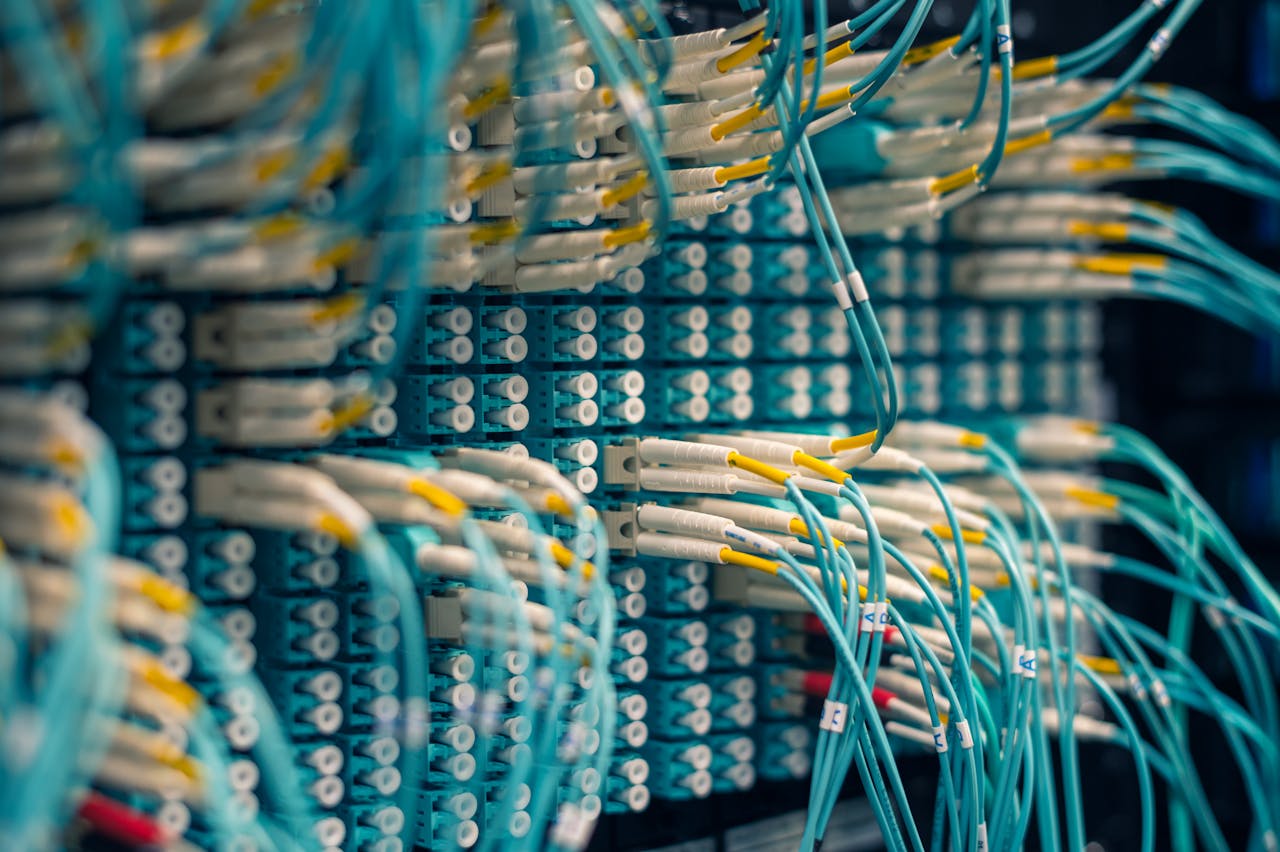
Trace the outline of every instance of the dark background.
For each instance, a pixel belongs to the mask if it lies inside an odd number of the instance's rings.
[[[1182,468],[1230,526],[1254,561],[1275,581],[1280,548],[1280,342],[1256,338],[1181,306],[1144,302],[1107,305],[1104,362],[1112,390],[1113,418],[1148,435]],[[1280,0],[1207,0],[1148,79],[1191,86],[1280,133]],[[725,828],[804,807],[807,784],[762,784],[750,793],[687,803],[654,802],[646,813],[603,820],[591,848],[633,850],[719,836]],[[1280,199],[1268,204],[1204,185],[1170,182],[1119,187],[1139,197],[1176,204],[1198,213],[1217,235],[1273,269],[1280,268]],[[1068,51],[1093,41],[1139,4],[1133,0],[1014,0],[1014,31],[1020,59]],[[1130,758],[1120,750],[1085,746],[1082,752],[1088,837],[1106,851],[1138,848],[1137,790]],[[1195,757],[1208,794],[1232,848],[1246,848],[1251,818],[1236,770],[1212,724],[1197,727],[1193,717],[1193,734],[1201,734]],[[736,1],[690,0],[667,5],[677,32],[740,20]],[[1168,616],[1168,599],[1115,581],[1103,589],[1113,607],[1162,627]],[[922,41],[957,33],[973,3],[936,0]],[[926,757],[914,773],[907,763],[903,776],[920,802],[918,813],[930,813],[937,763]],[[1234,692],[1221,652],[1199,629],[1194,656],[1228,693]],[[832,21],[844,19],[868,5],[858,0],[829,0]],[[1143,545],[1131,536],[1114,533],[1107,546],[1141,557]],[[1102,74],[1114,74],[1133,57],[1136,46]],[[1028,836],[1029,848],[1038,848],[1034,829]],[[1168,848],[1167,836],[1161,833],[1156,848]]]

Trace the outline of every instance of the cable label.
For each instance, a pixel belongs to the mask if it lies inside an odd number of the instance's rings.
[[[961,747],[964,749],[971,749],[974,744],[968,720],[962,720],[956,723],[956,729],[960,738]]]
[[[1034,680],[1037,676],[1037,657],[1035,649],[1024,649],[1018,659],[1018,668],[1023,677]]]
[[[853,303],[848,284],[842,280],[838,280],[832,284],[836,300],[841,310],[847,311],[853,309]]]
[[[988,848],[987,833],[987,828],[985,822],[978,824],[975,847],[976,852],[987,852]]]
[[[1013,51],[1013,40],[1010,26],[1005,23],[996,27],[996,36],[997,50],[999,55],[1011,54]]]
[[[1224,618],[1228,618],[1231,623],[1238,627],[1243,626],[1244,621],[1239,615],[1233,614],[1229,617],[1224,614]],[[1227,596],[1224,600],[1225,604],[1235,609],[1239,602],[1232,596]]]
[[[1172,35],[1168,29],[1162,28],[1153,35],[1147,46],[1147,50],[1152,54],[1153,61],[1159,60],[1170,45],[1172,40]]]
[[[726,538],[737,541],[758,552],[773,556],[781,555],[784,549],[781,544],[752,531],[734,525],[724,528],[723,534]]]
[[[888,602],[884,601],[876,602],[869,601],[862,604],[860,617],[862,624],[862,629],[872,632],[885,633],[889,625]]]
[[[946,737],[946,731],[944,725],[935,725],[933,728],[933,738],[935,750],[938,754],[946,753],[949,749]]]
[[[589,839],[596,821],[588,818],[583,810],[572,804],[566,803],[560,806],[556,819],[552,827],[552,836],[554,844],[573,849],[584,849]]]
[[[849,273],[847,282],[849,290],[852,294],[855,301],[860,302],[865,302],[869,300],[869,293],[866,286],[865,281],[860,271],[854,269]]]
[[[835,733],[844,733],[848,710],[847,704],[826,699],[824,703],[820,720],[820,729]]]

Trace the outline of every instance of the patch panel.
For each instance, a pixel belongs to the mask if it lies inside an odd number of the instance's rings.
[[[925,2],[904,23],[892,3],[831,23],[788,1],[677,33],[655,4],[526,3],[70,4],[21,0],[0,14],[0,46],[11,66],[0,107],[0,477],[0,627],[13,653],[0,662],[0,720],[32,741],[0,774],[0,829],[19,848],[402,849],[580,848],[637,812],[750,794],[773,783],[808,792],[808,810],[781,826],[759,827],[755,842],[836,848],[866,824],[895,849],[941,844],[1020,849],[1033,822],[1045,846],[1086,844],[1078,742],[1099,741],[1133,755],[1147,812],[1153,765],[1170,777],[1172,847],[1226,848],[1186,748],[1186,708],[1212,710],[1249,785],[1256,846],[1273,847],[1274,762],[1254,754],[1279,728],[1264,652],[1278,608],[1272,588],[1188,482],[1148,442],[1120,427],[1071,419],[1102,408],[1098,296],[1137,293],[1189,301],[1255,332],[1272,329],[1274,274],[1223,244],[1189,216],[1099,190],[1115,182],[1176,175],[1263,195],[1275,182],[1275,140],[1210,101],[1137,83],[1197,4],[1149,4],[1083,53],[1013,64],[1009,3],[980,2],[958,38],[921,40]],[[1098,600],[1094,573],[1125,571],[1177,595],[1167,636]],[[1243,679],[1238,705],[1205,680],[1187,654],[1194,612],[1201,611]],[[1175,572],[1092,548],[1099,525],[1125,523],[1148,535]],[[935,818],[911,810],[899,765],[923,754],[938,763]],[[1163,27],[1119,84],[1086,77],[1158,15]],[[1139,120],[1165,124],[1219,150],[1161,143],[1115,133]],[[1090,472],[1102,461],[1140,464],[1160,491]],[[847,775],[858,774],[869,808],[846,820],[835,800]],[[1050,515],[1080,529],[1065,542]],[[1195,132],[1203,115],[1229,129]]]

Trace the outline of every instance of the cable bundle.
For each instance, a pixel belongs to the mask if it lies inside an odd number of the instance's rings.
[[[628,485],[661,497],[610,521],[616,548],[657,559],[701,561],[715,566],[715,597],[725,603],[781,613],[770,621],[768,703],[761,712],[780,718],[821,713],[805,848],[821,840],[845,771],[856,766],[890,846],[921,848],[920,820],[911,813],[889,742],[916,743],[935,752],[941,764],[932,842],[1020,848],[1028,830],[1039,830],[1042,845],[1056,846],[1062,834],[1086,836],[1077,742],[1098,741],[1129,749],[1138,767],[1144,849],[1155,845],[1153,777],[1163,778],[1188,799],[1171,826],[1221,848],[1223,840],[1191,763],[1183,708],[1197,708],[1218,719],[1244,778],[1252,779],[1257,837],[1267,843],[1268,770],[1252,750],[1263,748],[1274,711],[1264,644],[1275,638],[1267,616],[1241,608],[1214,565],[1220,560],[1264,612],[1275,593],[1183,477],[1145,439],[1119,427],[1054,420],[999,424],[1021,458],[1034,463],[1076,464],[1108,458],[1139,464],[1159,478],[1165,494],[1072,471],[1026,470],[985,434],[936,423],[903,422],[891,445],[872,457],[866,435],[846,438],[784,433],[699,434],[684,440],[643,438],[628,450],[636,459]],[[1151,537],[1171,561],[1166,570],[1063,540],[1049,509],[1055,517],[1129,522]],[[1098,571],[1135,576],[1175,595],[1168,637],[1105,605],[1090,589]],[[1187,656],[1191,619],[1201,611],[1237,667],[1247,702],[1242,708],[1224,696]],[[1083,695],[1098,695],[1111,718],[1080,714]],[[794,640],[809,634],[823,637],[825,649]],[[1095,642],[1106,656],[1084,653]]]
[[[172,845],[196,822],[276,843],[280,825],[245,809],[238,797],[262,780],[280,795],[284,813],[296,818],[302,809],[289,787],[291,773],[273,774],[288,757],[283,735],[262,690],[215,620],[184,587],[184,577],[163,578],[149,565],[115,555],[121,494],[116,458],[104,436],[74,406],[55,396],[7,390],[2,399],[7,464],[23,467],[24,473],[7,473],[5,525],[7,598],[6,715],[8,735],[28,741],[25,749],[13,751],[5,769],[6,832],[21,847],[51,844],[74,810],[90,835],[131,844]],[[231,697],[263,702],[255,719],[235,718],[224,710]],[[235,753],[252,753],[256,763]],[[162,464],[150,471],[159,479]]]

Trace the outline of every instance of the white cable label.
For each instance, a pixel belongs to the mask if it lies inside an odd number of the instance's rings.
[[[1229,617],[1230,622],[1238,627],[1243,625],[1243,620],[1239,615],[1233,614]],[[1233,596],[1227,596],[1224,600],[1225,604],[1233,608],[1237,606],[1238,602]]]
[[[946,736],[945,726],[941,725],[937,725],[933,727],[933,736],[935,751],[939,754],[946,753],[949,749]]]
[[[875,604],[872,602],[864,602],[861,607],[861,629],[870,632],[875,632],[877,619]]]
[[[1015,678],[1020,675],[1020,661],[1025,651],[1025,646],[1020,644],[1015,644],[1012,649],[1012,663],[1013,669],[1011,673]]]
[[[1157,704],[1162,707],[1167,707],[1171,706],[1171,700],[1166,687],[1161,680],[1157,679],[1152,682],[1151,690],[1153,697]]]
[[[971,749],[974,744],[968,720],[962,720],[956,723],[956,729],[959,735],[962,749]]]
[[[1168,29],[1162,28],[1153,35],[1147,46],[1147,50],[1152,54],[1153,60],[1159,60],[1170,45],[1172,40],[1172,35]]]
[[[836,733],[842,733],[845,729],[848,710],[848,704],[827,699],[824,703],[820,720],[820,729]]]
[[[1220,609],[1212,605],[1205,605],[1204,612],[1206,619],[1212,628],[1216,631],[1222,630],[1226,625],[1226,618]]]
[[[1127,679],[1128,688],[1132,696],[1137,700],[1145,700],[1147,695],[1146,691],[1136,673],[1131,673]]]
[[[874,628],[875,632],[884,633],[889,625],[888,604],[885,600],[874,604],[874,609],[875,619]]]
[[[744,529],[735,525],[731,525],[724,530],[724,536],[729,539],[736,540],[757,551],[767,555],[776,556],[781,555],[784,549],[781,543],[772,540],[751,530]]]
[[[847,311],[853,309],[853,301],[850,293],[848,284],[843,280],[839,280],[833,283],[833,289],[836,300],[840,308]]]
[[[996,36],[997,50],[999,55],[1011,54],[1013,50],[1013,40],[1010,25],[1004,24],[996,27]]]
[[[1037,657],[1035,649],[1025,649],[1018,660],[1018,667],[1023,677],[1034,680],[1037,676]]]
[[[977,830],[976,841],[975,848],[976,852],[987,852],[988,848],[987,833],[987,828],[985,823],[978,823]]]
[[[552,828],[552,836],[554,844],[573,849],[581,849],[585,847],[590,838],[595,821],[587,816],[583,810],[572,804],[566,803],[561,805]]]
[[[848,286],[853,295],[855,301],[860,302],[868,301],[870,297],[863,277],[859,270],[855,269],[848,274]]]

